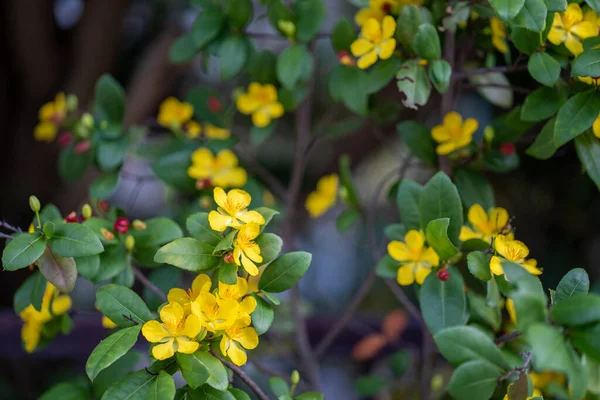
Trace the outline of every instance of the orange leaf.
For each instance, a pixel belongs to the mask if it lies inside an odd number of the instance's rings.
[[[382,323],[382,332],[387,338],[389,342],[396,342],[400,337],[407,327],[409,319],[407,313],[401,309],[397,309],[387,314]]]
[[[368,360],[372,358],[388,343],[387,338],[383,334],[379,333],[374,333],[366,336],[356,343],[352,351],[352,358],[357,361],[364,361]]]

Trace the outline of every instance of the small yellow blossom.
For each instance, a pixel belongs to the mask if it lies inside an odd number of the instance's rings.
[[[503,275],[504,273],[501,263],[502,260],[499,256],[513,263],[519,264],[525,268],[530,273],[534,275],[539,275],[543,272],[537,268],[537,261],[534,259],[525,259],[529,254],[529,249],[523,242],[509,238],[503,235],[498,235],[494,240],[494,246],[496,251],[499,255],[492,256],[490,263],[491,271],[496,275]]]
[[[220,344],[220,349],[222,353],[230,358],[233,363],[239,366],[244,365],[248,359],[244,349],[253,349],[257,347],[259,341],[258,336],[254,328],[248,326],[250,322],[243,319],[239,319],[234,322],[232,326],[226,329],[223,333]]]
[[[504,53],[508,53],[508,47],[506,41],[506,33],[504,24],[502,23],[500,19],[496,17],[490,18],[490,23],[492,39],[492,44],[499,52]]]
[[[250,211],[246,208],[251,204],[251,196],[245,191],[237,189],[230,190],[227,194],[221,187],[214,188],[214,199],[218,206],[217,211],[211,211],[208,217],[209,223],[212,229],[219,232],[224,232],[228,226],[238,230],[244,224],[253,222],[262,225],[265,223],[264,217],[256,211]]]
[[[575,3],[570,3],[565,11],[561,13],[555,13],[552,27],[548,35],[548,40],[555,45],[560,45],[563,41],[568,50],[576,56],[583,52],[583,46],[581,41],[590,37],[598,36],[598,26],[588,20],[584,20],[583,14],[579,5]]]
[[[228,139],[231,135],[230,130],[223,128],[219,127],[209,123],[204,123],[204,136],[209,139],[222,139],[220,140]]]
[[[252,82],[249,86],[247,92],[240,95],[237,99],[236,104],[239,111],[244,114],[252,116],[252,123],[257,127],[265,127],[270,124],[271,120],[279,118],[283,115],[284,111],[282,104],[278,102],[278,97],[276,88],[270,84],[261,85],[260,83]]]
[[[248,281],[241,277],[237,277],[237,283],[234,285],[229,285],[219,281],[218,288],[219,298],[234,300],[239,302],[238,315],[238,319],[243,318],[250,323],[250,314],[256,309],[257,303],[256,299],[251,296],[247,296],[248,292]]]
[[[566,376],[562,373],[551,371],[546,371],[538,373],[532,371],[530,374],[531,379],[534,387],[540,391],[545,389],[549,384],[554,382],[560,385],[564,385],[566,381]],[[541,392],[537,396],[542,396]]]
[[[395,50],[396,46],[396,41],[393,37],[396,29],[396,21],[390,16],[385,16],[381,23],[374,18],[369,18],[362,27],[361,33],[361,37],[355,40],[351,45],[351,51],[354,56],[360,57],[357,62],[357,66],[361,69],[366,69],[380,59],[384,60],[390,58]]]
[[[26,351],[30,353],[34,351],[39,343],[42,332],[46,323],[52,320],[52,318],[66,313],[71,307],[71,298],[67,295],[60,295],[58,289],[50,283],[47,283],[43,297],[41,308],[38,312],[31,303],[19,314],[24,323],[21,333],[22,339],[24,343]]]
[[[443,124],[435,126],[431,131],[433,139],[440,144],[435,148],[438,155],[446,155],[454,151],[465,147],[472,141],[472,137],[478,126],[478,122],[476,119],[470,118],[463,122],[462,116],[458,113],[454,111],[450,112],[444,117]]]
[[[397,280],[400,285],[405,286],[410,285],[415,282],[421,285],[433,267],[439,265],[439,255],[430,247],[425,246],[425,238],[422,232],[411,230],[404,236],[404,242],[397,241],[393,241],[388,244],[388,252],[391,257],[400,263],[400,267],[397,274]]]
[[[39,111],[39,121],[34,130],[34,138],[39,141],[52,142],[56,136],[58,129],[62,122],[66,118],[67,112],[67,104],[65,94],[61,92],[56,95],[55,100],[47,103],[42,106]]]
[[[239,304],[236,300],[228,299],[222,299],[216,295],[206,292],[202,292],[198,296],[191,304],[191,308],[192,314],[196,316],[199,320],[201,325],[209,331],[214,333],[217,331],[225,329],[233,324],[238,316],[239,308]]]
[[[498,207],[494,208],[487,214],[481,205],[475,204],[468,210],[468,219],[473,228],[464,225],[461,229],[459,239],[462,241],[473,239],[481,239],[491,244],[492,238],[502,233],[509,221],[509,217],[508,213],[504,208]]]
[[[160,343],[152,348],[152,355],[158,360],[162,360],[170,358],[177,352],[187,354],[191,354],[198,349],[199,343],[195,341],[196,336],[200,333],[202,327],[198,318],[194,315],[185,316],[183,307],[178,303],[170,303],[161,308],[159,315],[162,323],[155,320],[146,322],[142,328],[142,334],[150,343]]]
[[[252,276],[258,275],[258,268],[255,263],[261,263],[263,260],[260,248],[254,240],[260,233],[260,226],[256,223],[250,222],[240,227],[239,231],[233,243],[234,248],[233,257],[236,265],[241,266]]]
[[[330,174],[319,179],[316,190],[309,194],[305,202],[305,206],[311,217],[316,218],[322,215],[333,206],[335,205],[336,201],[339,184],[339,178],[337,174]]]
[[[239,161],[235,154],[229,149],[223,149],[215,157],[210,149],[202,147],[195,150],[192,156],[192,164],[188,169],[188,175],[197,181],[197,187],[201,189],[207,186],[234,187],[240,187],[245,185],[247,181],[247,174],[245,170],[238,166]]]
[[[194,280],[190,289],[186,290],[179,288],[171,288],[167,296],[169,303],[178,303],[184,308],[185,315],[189,315],[191,311],[191,303],[197,298],[200,293],[209,292],[212,284],[211,279],[207,274],[199,274]]]
[[[195,121],[188,121],[184,126],[184,130],[186,134],[186,136],[190,139],[194,139],[199,137],[202,131],[201,127],[199,123]]]
[[[184,102],[180,102],[176,97],[169,97],[161,103],[157,119],[160,125],[170,129],[178,130],[186,123],[191,120],[193,113],[193,107],[190,103]]]
[[[103,316],[101,322],[103,327],[107,329],[112,329],[117,327],[117,324],[115,323],[109,318],[105,316]]]

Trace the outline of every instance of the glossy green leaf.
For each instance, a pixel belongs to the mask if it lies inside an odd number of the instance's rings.
[[[500,18],[504,20],[511,20],[517,16],[525,4],[525,0],[491,0],[490,3]]]
[[[163,217],[156,217],[145,221],[146,225],[146,228],[141,230],[130,229],[129,233],[135,238],[135,244],[140,245],[145,247],[162,245],[182,237],[183,236],[183,232],[177,223],[169,218]]]
[[[130,327],[122,329],[114,333],[99,343],[92,352],[88,358],[86,364],[86,373],[92,382],[104,368],[105,369],[127,353],[136,343],[141,329],[141,325],[135,325]]]
[[[396,36],[405,47],[410,49],[412,46],[414,37],[423,21],[422,20],[422,16],[417,6],[413,5],[407,5],[401,9],[400,15],[397,22]]]
[[[284,50],[278,57],[276,68],[277,77],[280,83],[286,88],[292,91],[298,82],[299,83],[304,76],[310,74],[312,70],[312,57],[304,45],[296,44]],[[310,65],[310,70],[307,74],[305,70],[307,65]]]
[[[576,294],[559,302],[552,307],[549,314],[556,323],[567,326],[577,326],[596,322],[600,321],[600,295],[594,294]]]
[[[351,67],[339,65],[330,72],[329,79],[329,93],[333,100],[337,102],[343,102],[348,109],[360,115],[366,115],[368,110],[368,87],[369,85],[367,72],[355,67]]]
[[[185,400],[237,400],[229,391],[218,390],[214,388],[207,385],[203,385],[193,390],[189,390]]]
[[[262,298],[255,294],[251,295],[257,300],[257,306],[251,315],[252,320],[252,324],[256,331],[258,335],[261,335],[268,331],[273,321],[274,317],[274,312],[270,304]]]
[[[96,156],[96,161],[101,171],[110,172],[115,170],[122,164],[126,154],[128,146],[128,142],[127,138],[119,138],[121,139],[106,141],[101,141],[95,146]]]
[[[543,31],[545,26],[547,13],[547,8],[544,0],[525,0],[524,5],[514,19],[512,24],[537,32]]]
[[[486,281],[490,280],[492,276],[491,277],[490,263],[491,255],[480,251],[474,251],[469,253],[467,257],[467,262],[468,268],[471,273],[472,274],[479,279]]]
[[[426,104],[429,98],[431,90],[431,86],[429,78],[426,71],[423,66],[419,65],[418,60],[408,60],[403,63],[396,74],[398,88],[402,96],[402,102],[406,108],[418,109],[418,107]]]
[[[253,6],[251,0],[226,0],[224,10],[228,20],[233,27],[240,29],[244,28],[251,20],[253,15]]]
[[[324,399],[324,395],[322,393],[318,392],[304,392],[294,397],[294,400],[322,400]]]
[[[527,96],[521,110],[521,119],[524,121],[539,121],[544,120],[556,114],[561,107],[567,100],[567,91],[556,88],[540,87]]]
[[[59,290],[68,293],[73,289],[77,278],[77,271],[74,259],[71,257],[63,257],[57,254],[55,254],[48,248],[46,248],[43,254],[35,263],[43,276]]]
[[[230,79],[237,75],[244,67],[248,59],[248,50],[249,44],[246,39],[240,36],[229,36],[224,39],[219,48],[218,53],[221,79],[224,80]]]
[[[53,386],[42,395],[39,398],[39,400],[85,400],[89,399],[89,394],[84,386],[75,382],[61,382]]]
[[[2,256],[2,265],[5,270],[12,271],[27,267],[39,259],[46,249],[46,240],[39,231],[34,233],[23,233],[18,235],[7,243]]]
[[[387,225],[384,229],[384,233],[388,239],[393,240],[403,241],[407,231],[406,227],[402,224],[389,224],[391,225]]]
[[[253,55],[252,59],[251,59],[249,71],[253,82],[257,82],[263,84],[276,84],[276,63],[277,57],[271,50],[263,50]]]
[[[405,226],[407,230],[412,230],[414,229],[419,230],[421,225],[421,218],[419,208],[420,201],[423,190],[423,186],[411,180],[402,180],[398,188],[396,202],[399,212],[401,221]]]
[[[333,28],[331,39],[332,45],[335,51],[338,52],[342,50],[350,51],[350,45],[354,42],[356,38],[356,34],[354,30],[354,25],[346,18],[340,18],[336,23]]]
[[[419,26],[413,38],[413,48],[418,55],[423,58],[429,60],[435,60],[441,58],[441,47],[438,33],[434,26],[428,23],[425,23]]]
[[[145,370],[141,370],[130,374],[108,388],[104,394],[101,400],[145,400],[146,396],[155,380],[156,380],[157,375],[149,373]]]
[[[264,271],[260,279],[258,286],[260,290],[275,293],[279,293],[289,289],[297,283],[307,270],[310,264],[312,257],[310,253],[300,251],[287,253],[274,260]]]
[[[57,224],[52,238],[48,240],[48,244],[51,250],[58,255],[65,257],[79,257],[92,255],[101,253],[104,250],[103,245],[91,229],[83,225],[75,223]]]
[[[69,183],[73,183],[81,178],[92,164],[94,157],[94,153],[92,150],[88,150],[81,153],[75,153],[74,148],[74,144],[72,144],[60,152],[58,163],[58,169],[59,175],[64,182]]]
[[[221,241],[222,237],[219,233],[211,229],[210,225],[208,221],[208,214],[204,212],[199,212],[201,213],[196,213],[189,216],[186,221],[186,227],[189,233],[196,239],[202,242],[215,246]]]
[[[152,164],[152,170],[159,179],[168,185],[182,191],[191,193],[196,192],[195,181],[189,177],[187,170],[191,163],[192,150],[183,150],[181,151],[171,152],[161,157]]]
[[[463,212],[460,197],[456,187],[444,172],[439,172],[430,179],[424,187],[419,201],[420,225],[423,229],[432,220],[440,218],[449,218],[448,237],[453,244],[459,245],[458,237],[463,223]]]
[[[103,74],[98,80],[95,85],[93,110],[99,120],[106,120],[114,124],[121,124],[123,120],[125,112],[125,93],[123,88],[115,78],[108,74]]]
[[[562,278],[557,287],[554,299],[554,303],[558,303],[559,301],[567,299],[578,294],[587,294],[589,290],[590,282],[587,272],[581,268],[576,268],[571,270]]]
[[[473,75],[468,77],[469,81],[474,85],[477,92],[486,100],[493,105],[506,109],[510,109],[513,105],[514,97],[513,92],[510,88],[511,84],[507,77],[502,73],[496,72],[480,75]]]
[[[278,397],[280,396],[284,396],[289,394],[290,390],[289,384],[286,381],[279,377],[271,377],[269,380],[269,387],[271,391],[274,395]]]
[[[360,219],[360,213],[357,209],[353,208],[349,208],[340,213],[336,221],[336,227],[339,232],[344,232],[350,229],[354,225],[356,221]]]
[[[352,205],[356,207],[360,207],[360,200],[356,189],[352,180],[352,176],[350,166],[350,157],[344,153],[339,159],[339,174],[341,186],[345,187],[347,201]]]
[[[218,390],[225,390],[229,383],[226,369],[221,362],[209,353],[204,351],[199,350],[192,354],[176,353],[177,360],[182,372],[183,376],[190,387],[195,388],[199,387],[205,383]]]
[[[90,184],[89,189],[89,194],[92,199],[107,199],[113,194],[117,187],[119,177],[117,173],[108,173],[102,175],[96,179]]]
[[[269,138],[273,133],[277,125],[277,121],[271,121],[267,126],[263,127],[258,127],[253,125],[250,131],[250,140],[252,144],[257,145],[261,144]]]
[[[572,65],[571,76],[575,77],[580,76],[585,77],[590,76],[595,77],[600,76],[600,49],[590,49],[583,52],[576,57]]]
[[[528,62],[528,71],[535,80],[546,86],[553,87],[560,75],[560,64],[551,56],[544,52],[535,52],[530,58]]]
[[[444,60],[433,60],[428,70],[429,76],[432,83],[438,92],[443,94],[447,91],[449,86],[452,72],[452,68],[448,62]]]
[[[502,266],[508,282],[512,283],[514,288],[508,295],[514,302],[517,319],[517,329],[524,332],[533,324],[547,320],[547,297],[539,279],[536,276],[532,275],[520,265],[511,263],[507,261],[502,261]],[[496,280],[498,283],[502,281],[499,276]],[[499,289],[502,290],[502,286],[499,283]]]
[[[128,259],[126,250],[124,246],[120,245],[107,246],[102,254],[100,254],[100,262],[101,266],[94,278],[94,282],[100,282],[112,279],[124,271],[128,264]]]
[[[397,130],[399,134],[414,155],[431,165],[437,165],[437,156],[435,152],[435,143],[431,135],[430,130],[418,122],[410,120],[412,121],[403,121],[397,125]]]
[[[262,263],[265,264],[271,261],[277,257],[280,253],[283,246],[283,242],[281,238],[275,234],[269,233],[263,233],[259,235],[255,241],[259,246],[261,250],[261,255],[263,259]]]
[[[600,187],[600,141],[590,132],[580,135],[575,138],[575,146],[578,156],[584,167],[587,174],[599,189]]]
[[[210,269],[216,267],[222,258],[213,254],[214,246],[193,238],[180,238],[160,248],[154,258],[154,262],[169,264],[190,271],[198,271]]]
[[[326,12],[326,8],[322,0],[300,0],[293,3],[293,8],[296,18],[296,39],[303,42],[307,42],[311,40],[317,32],[325,19]]]
[[[220,32],[225,19],[222,11],[218,8],[206,8],[199,13],[192,27],[191,35],[197,49],[199,50],[206,46],[214,39],[215,39]]]
[[[385,60],[380,60],[372,67],[367,72],[367,81],[366,81],[368,93],[376,93],[388,85],[394,77],[402,62],[401,57],[393,56]]]
[[[483,400],[487,400],[491,398],[497,386],[497,380],[504,373],[500,369],[486,361],[474,360],[460,365],[454,372],[449,383],[448,388],[449,393],[457,400],[470,400],[474,399]]]
[[[133,291],[121,285],[109,284],[98,289],[96,296],[96,302],[99,310],[116,324],[121,327],[125,327],[137,324],[143,324],[153,318],[152,314],[142,299]]]
[[[555,117],[546,123],[536,138],[533,144],[526,150],[526,154],[538,159],[544,160],[552,157],[557,150],[554,143],[554,137]]]
[[[358,377],[354,383],[355,388],[358,393],[361,397],[374,397],[378,394],[389,385],[389,381],[387,377],[376,375],[366,375]]]
[[[425,280],[420,291],[420,305],[424,320],[431,333],[435,335],[438,332],[449,327],[466,324],[467,318],[466,296],[463,287],[464,281],[459,271],[454,267],[449,267],[448,270],[450,277],[446,282],[439,280],[435,273],[430,273]]]
[[[598,116],[598,110],[600,110],[600,94],[594,90],[590,90],[585,92],[579,93],[572,97],[563,105],[559,111],[556,119],[554,135],[554,142],[557,147],[561,146],[578,136],[587,129],[591,127],[593,123]]]
[[[97,375],[93,383],[92,388],[93,393],[96,399],[101,399],[105,391],[114,383],[120,380],[124,376],[128,375],[133,369],[140,359],[140,353],[131,350]]]
[[[441,218],[430,221],[427,225],[426,230],[426,236],[428,245],[433,248],[440,258],[440,260],[447,260],[453,257],[458,251],[457,249],[448,238],[447,231],[449,224],[449,218]]]
[[[517,27],[513,27],[511,30],[510,37],[511,41],[520,52],[530,55],[534,53],[539,49],[542,44],[541,38],[539,33],[523,28]]]
[[[47,280],[42,274],[36,271],[30,276],[23,283],[17,290],[14,295],[13,306],[15,313],[19,314],[31,304],[33,305],[36,310],[40,311],[46,287]]]
[[[173,400],[175,396],[176,389],[174,380],[172,376],[163,370],[158,375],[149,390],[146,396],[146,400]]]
[[[569,337],[574,346],[584,354],[585,354],[592,359],[598,361],[600,360],[600,323],[596,323],[596,324],[577,327],[569,331]]]

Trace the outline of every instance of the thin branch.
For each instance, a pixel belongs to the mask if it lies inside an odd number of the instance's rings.
[[[239,367],[232,363],[220,357],[214,352],[210,351],[213,356],[214,356],[235,373],[242,381],[247,384],[260,400],[271,400],[263,391],[258,384]]]
[[[519,338],[521,336],[521,332],[517,331],[513,331],[513,332],[507,334],[499,337],[494,340],[494,344],[499,344],[514,340],[515,339]]]
[[[152,283],[143,273],[139,268],[133,266],[132,268],[135,276],[140,282],[157,296],[163,301],[168,301],[167,297],[163,291]]]
[[[457,72],[452,73],[452,80],[457,80],[476,75],[484,75],[497,72],[505,73],[518,72],[527,70],[527,65],[512,65],[508,66],[500,66],[487,68],[483,68]]]
[[[22,229],[20,227],[16,227],[9,224],[5,221],[1,221],[0,224],[0,226],[5,228],[13,232],[18,233],[22,233]]]
[[[473,84],[466,83],[462,85],[465,88],[475,88],[483,87],[498,88],[503,89],[510,90],[517,93],[528,94],[532,92],[531,89],[518,86],[501,84],[491,83],[481,83]]]
[[[414,304],[410,300],[395,280],[391,279],[385,279],[384,281],[391,291],[409,313],[421,323],[422,329],[426,331],[427,329],[422,316],[420,312]]]
[[[498,378],[498,383],[499,383],[507,379],[513,374],[517,372],[520,374],[525,374],[531,362],[532,354],[531,352],[523,352],[525,353],[521,353],[521,354],[525,359],[523,366],[519,367],[515,367],[510,370],[505,374]]]
[[[15,238],[11,235],[3,233],[0,232],[0,238],[10,239],[14,239]]]

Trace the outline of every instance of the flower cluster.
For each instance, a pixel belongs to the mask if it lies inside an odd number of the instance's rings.
[[[405,286],[413,284],[415,282],[420,285],[431,272],[433,267],[437,267],[440,262],[439,256],[434,249],[425,245],[425,237],[422,232],[415,230],[411,230],[404,236],[404,242],[392,240],[388,245],[388,254],[395,260],[401,263],[397,273],[397,280],[400,285]]]
[[[153,356],[159,360],[170,358],[177,352],[188,354],[194,353],[203,344],[207,346],[206,342],[220,338],[220,351],[237,365],[245,365],[247,358],[245,349],[254,349],[258,344],[258,336],[255,329],[251,327],[251,314],[257,306],[256,299],[248,294],[248,281],[238,276],[236,285],[229,285],[219,282],[216,289],[211,291],[212,283],[208,275],[200,274],[194,280],[190,289],[186,291],[179,288],[171,289],[168,295],[168,303],[159,310],[160,322],[155,320],[146,322],[142,328],[142,333],[149,342],[157,344],[152,349]]]
[[[339,177],[335,174],[330,174],[319,179],[316,190],[310,193],[307,197],[305,204],[305,206],[311,217],[316,218],[322,215],[333,206],[334,206],[336,202],[339,184]]]
[[[62,91],[55,96],[54,101],[48,102],[41,107],[39,111],[39,121],[34,130],[34,138],[39,141],[52,142],[56,137],[60,129],[64,127],[64,124],[69,114],[77,110],[78,104],[77,98],[73,95],[66,96]]]
[[[471,118],[464,120],[459,113],[452,111],[445,115],[442,124],[434,127],[431,131],[432,136],[435,141],[439,143],[436,149],[437,154],[442,155],[446,155],[463,148],[467,146],[471,143],[473,135],[478,127],[478,120]]]
[[[204,123],[202,128],[201,124],[193,119],[194,110],[192,104],[185,102],[180,102],[176,97],[169,97],[161,103],[157,119],[159,124],[171,130],[176,134],[184,134],[187,138],[192,139],[198,138],[203,133],[205,138],[212,139],[227,139],[230,135],[230,130],[221,128],[209,123]]]
[[[238,96],[236,103],[237,108],[241,113],[252,116],[252,121],[253,125],[260,128],[268,126],[273,119],[279,118],[283,115],[284,111],[283,105],[278,100],[278,94],[276,88],[270,84],[261,84],[253,81],[248,87],[248,91]]]
[[[508,53],[508,47],[506,41],[506,32],[505,27],[501,20],[495,16],[490,19],[490,27],[492,39],[492,44],[499,52],[504,53]]]
[[[245,185],[247,181],[247,174],[245,170],[238,166],[239,161],[235,154],[231,150],[227,149],[222,150],[215,156],[211,150],[205,147],[201,147],[194,151],[191,157],[192,161],[192,165],[188,168],[188,175],[192,178],[196,180],[196,188],[201,189],[213,186],[217,186],[225,188],[232,187],[241,187]]]

